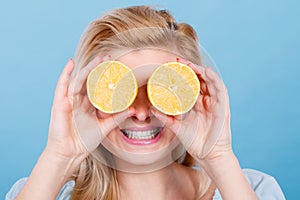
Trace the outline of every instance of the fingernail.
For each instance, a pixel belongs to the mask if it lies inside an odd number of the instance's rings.
[[[176,57],[176,61],[179,62],[184,62],[185,60],[185,59],[178,57]]]
[[[105,61],[111,60],[111,55],[107,55],[103,57],[102,60]]]
[[[74,60],[71,58],[69,58],[68,63],[72,62]]]

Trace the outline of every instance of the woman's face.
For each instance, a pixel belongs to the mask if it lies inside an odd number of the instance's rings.
[[[152,106],[149,101],[147,95],[147,80],[153,70],[160,64],[168,62],[176,61],[176,55],[166,51],[151,49],[146,49],[144,50],[132,51],[122,55],[124,56],[118,57],[112,53],[112,57],[128,66],[128,67],[132,69],[137,79],[139,86],[137,97],[131,107],[134,112],[134,114],[109,133],[107,136],[108,141],[113,145],[124,152],[137,153],[149,153],[158,151],[170,144],[176,135],[166,127],[152,115],[150,110]],[[98,117],[105,118],[110,115],[98,111]],[[119,56],[120,52],[118,52]]]

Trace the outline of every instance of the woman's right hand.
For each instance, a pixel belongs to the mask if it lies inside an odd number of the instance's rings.
[[[59,192],[65,183],[70,177],[89,153],[95,150],[107,134],[117,125],[117,121],[127,118],[129,114],[129,110],[113,115],[108,115],[97,117],[95,108],[90,103],[86,94],[86,81],[89,73],[97,64],[103,61],[103,58],[97,57],[85,67],[76,74],[69,83],[70,78],[74,68],[74,62],[70,59],[66,65],[59,79],[55,92],[51,116],[49,131],[48,141],[45,149],[39,158],[26,183],[16,198],[24,200],[35,199],[41,199],[45,200],[56,199]]]
[[[96,114],[96,110],[89,101],[86,91],[86,82],[88,75],[92,69],[104,60],[102,57],[97,57],[82,69],[69,81],[74,68],[74,63],[72,59],[67,63],[58,81],[55,93],[51,116],[48,140],[46,148],[46,151],[50,152],[56,156],[66,159],[74,159],[79,160],[78,164],[91,152],[93,152],[110,131],[117,126],[116,119],[121,121],[125,119],[129,116],[129,110],[113,115],[106,115],[106,118],[99,119]]]

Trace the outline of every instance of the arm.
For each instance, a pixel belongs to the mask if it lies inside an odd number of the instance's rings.
[[[76,166],[78,166],[84,157],[74,158],[75,159],[64,158],[56,155],[52,153],[47,150],[45,150],[41,155],[32,171],[30,176],[27,180],[26,183],[18,195],[16,200],[35,199],[42,199],[47,200],[47,199],[51,200],[55,199],[63,186],[68,179],[72,174]]]
[[[247,200],[258,199],[255,193],[249,184],[242,170],[236,157],[233,153],[228,153],[228,154],[210,161],[208,162],[202,162],[202,166],[203,168],[212,180],[217,187],[220,192],[223,199],[228,200],[240,199]]]
[[[99,119],[97,117],[95,108],[89,102],[86,94],[85,83],[89,72],[99,63],[104,60],[102,57],[97,57],[85,67],[69,82],[70,77],[74,67],[74,63],[71,59],[65,67],[59,79],[55,92],[49,129],[48,141],[45,149],[39,158],[32,172],[23,188],[18,195],[16,199],[21,200],[41,199],[45,200],[56,199],[57,195],[64,184],[72,175],[78,167],[81,162],[88,156],[89,152],[93,152],[110,131],[117,125],[116,118],[120,120],[127,118],[130,113],[126,111],[112,115]],[[75,115],[80,122],[76,124]],[[83,129],[86,131],[78,131]]]
[[[229,99],[226,87],[223,82],[219,77],[212,69],[200,67],[181,59],[180,61],[190,66],[196,73],[200,82],[201,90],[197,101],[194,107],[189,113],[186,118],[174,117],[164,115],[158,111],[154,111],[154,115],[168,125],[180,140],[187,150],[206,172],[219,190],[223,199],[232,200],[246,199],[245,200],[257,199],[256,195],[245,178],[238,161],[232,150],[231,141],[230,116]]]
[[[72,114],[72,108],[67,97],[68,89],[68,82],[74,67],[73,61],[69,60],[60,77],[56,88],[52,111],[49,133],[48,142],[47,146],[39,158],[26,183],[18,195],[16,199],[23,199],[21,200],[30,199],[55,199],[61,188],[73,172],[73,170],[78,165],[84,157],[80,156],[77,156],[76,149],[70,136],[74,134],[72,124],[70,123]],[[82,151],[81,155],[84,155]]]

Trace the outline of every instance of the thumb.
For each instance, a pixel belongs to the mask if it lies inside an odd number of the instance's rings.
[[[183,128],[183,121],[180,120],[173,116],[170,116],[166,115],[159,111],[153,108],[151,108],[151,112],[156,118],[162,122],[163,126],[167,127],[168,128],[173,132],[179,137],[180,137],[181,133],[184,132],[182,128]]]
[[[86,115],[88,114],[82,114],[82,112],[74,112],[74,123],[76,127],[78,135],[82,145],[83,145],[88,152],[93,152],[97,147],[104,139],[107,135],[110,132],[122,122],[131,115],[132,112],[128,109],[128,110],[112,115],[107,118],[103,119],[100,120],[95,117],[97,116]]]
[[[133,115],[134,112],[132,108],[130,108],[126,110],[115,114],[110,116],[111,117],[106,118],[101,120],[100,131],[101,142],[104,139],[109,132],[118,126],[125,120]]]
[[[173,116],[168,116],[158,111],[159,110],[151,110],[151,111],[155,117],[156,117],[163,122],[164,126],[168,127],[178,138],[183,145],[184,145],[187,150],[190,149],[191,145],[195,142],[197,133],[196,133],[198,128],[199,122],[199,118],[196,117],[196,112],[192,110],[187,114],[183,120],[179,120],[181,119]]]

